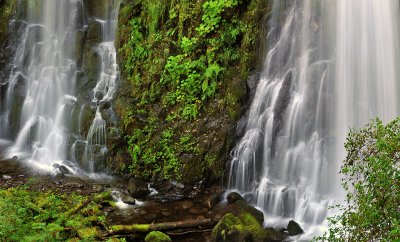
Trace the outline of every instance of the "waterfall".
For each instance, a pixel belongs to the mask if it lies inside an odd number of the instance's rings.
[[[103,120],[101,112],[105,106],[109,107],[115,91],[119,75],[114,44],[119,0],[111,0],[102,11],[102,19],[87,15],[89,3],[82,0],[40,0],[38,1],[19,1],[18,12],[12,24],[18,35],[18,40],[15,44],[16,51],[12,63],[12,68],[5,95],[0,96],[2,103],[0,111],[0,137],[14,141],[8,152],[10,157],[16,156],[25,160],[36,167],[52,170],[61,163],[69,167],[72,172],[76,172],[82,169],[90,173],[97,171],[98,162],[103,159],[106,152],[106,121]],[[85,80],[82,76],[82,71],[86,68],[79,62],[83,55],[82,44],[89,35],[89,31],[92,23],[98,23],[101,27],[99,35],[100,43],[90,47],[100,59],[99,73],[94,88],[86,83],[82,84]],[[83,128],[84,124],[83,117],[94,117],[89,130]],[[87,96],[82,94],[85,88],[89,90]]]
[[[271,221],[294,219],[306,226],[317,226],[325,223],[329,212],[328,207],[341,200],[343,193],[340,187],[339,169],[341,160],[345,158],[344,144],[346,135],[350,127],[360,127],[376,116],[387,122],[398,114],[397,86],[396,82],[400,77],[396,67],[400,64],[399,56],[399,3],[395,0],[329,0],[325,1],[311,0],[292,1],[288,0],[276,0],[271,3],[272,12],[269,18],[266,40],[268,48],[256,93],[251,105],[245,133],[232,152],[228,188],[253,195],[255,204],[263,209]]]

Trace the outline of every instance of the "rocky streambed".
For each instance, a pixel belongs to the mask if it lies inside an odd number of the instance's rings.
[[[29,189],[35,191],[46,191],[50,190],[56,193],[65,194],[76,193],[80,195],[89,196],[104,192],[110,192],[113,202],[103,207],[103,211],[106,216],[106,223],[109,228],[117,229],[118,226],[128,226],[137,224],[156,225],[160,224],[174,227],[163,231],[175,241],[192,241],[196,242],[213,241],[291,241],[292,236],[303,232],[295,222],[290,223],[288,228],[275,229],[261,227],[264,220],[264,214],[247,203],[242,196],[234,192],[224,192],[220,186],[204,187],[200,184],[189,187],[174,181],[155,184],[149,184],[131,177],[103,177],[95,179],[76,177],[61,173],[56,175],[42,174],[33,174],[27,166],[14,160],[2,160],[0,164],[0,188],[4,189],[28,184]],[[118,236],[124,237],[129,241],[143,241],[146,233],[125,232],[117,231]],[[153,239],[148,241],[158,241]]]

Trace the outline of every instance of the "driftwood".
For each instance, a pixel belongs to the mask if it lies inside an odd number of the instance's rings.
[[[161,223],[143,224],[121,225],[115,225],[110,227],[110,230],[106,237],[117,235],[126,234],[143,233],[147,233],[153,231],[164,231],[188,229],[191,230],[198,228],[203,229],[212,227],[216,225],[217,221],[209,219],[204,219],[202,220],[190,220],[186,221],[168,222]]]

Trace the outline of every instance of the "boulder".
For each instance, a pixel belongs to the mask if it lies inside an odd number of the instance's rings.
[[[264,215],[261,211],[250,205],[243,200],[237,200],[233,205],[234,210],[236,210],[235,214],[236,213],[248,213],[252,215],[260,224],[262,224],[264,220]]]
[[[213,208],[224,199],[224,195],[225,191],[220,191],[222,192],[218,192],[213,194],[205,201],[205,205],[209,208]]]
[[[151,231],[145,238],[145,242],[172,242],[171,238],[167,235],[161,232],[157,231]]]
[[[136,201],[134,198],[128,195],[122,195],[121,198],[122,202],[123,202],[130,205],[134,205]]]
[[[244,200],[244,199],[239,193],[235,192],[232,192],[228,194],[227,198],[228,204],[231,204],[239,200]]]
[[[287,235],[285,235],[285,233],[280,232],[273,228],[266,228],[265,230],[268,235],[268,241],[283,241],[287,239]]]
[[[128,183],[127,188],[130,195],[135,198],[142,198],[148,195],[149,194],[149,190],[148,185],[147,183],[139,179],[135,178],[131,178]]]
[[[60,165],[58,168],[61,173],[64,174],[71,174],[71,173],[70,169],[63,165]]]
[[[261,225],[252,215],[248,213],[244,213],[238,216],[231,213],[226,214],[214,228],[211,235],[211,241],[214,242],[263,242],[267,238],[268,234]]]
[[[292,220],[290,220],[287,227],[287,232],[288,230],[289,235],[293,236],[298,235],[304,233],[304,232],[298,223]]]

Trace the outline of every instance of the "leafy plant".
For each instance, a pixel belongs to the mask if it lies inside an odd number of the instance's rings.
[[[188,127],[190,122],[198,122],[200,114],[210,105],[218,101],[218,108],[224,108],[227,90],[227,79],[238,76],[232,71],[228,74],[228,70],[234,70],[242,61],[241,56],[248,58],[247,47],[242,49],[243,36],[247,36],[246,42],[251,40],[248,36],[253,36],[254,23],[258,20],[244,21],[242,14],[246,9],[237,7],[243,2],[239,0],[209,0],[201,1],[179,0],[164,0],[157,2],[146,0],[138,0],[125,12],[130,16],[119,29],[126,36],[128,41],[123,44],[119,51],[131,85],[132,106],[124,119],[124,123],[127,130],[128,151],[132,161],[128,168],[129,172],[139,175],[149,179],[154,178],[166,179],[174,173],[182,163],[181,159],[182,155],[181,149],[177,145],[180,141],[182,134],[178,126]],[[256,12],[259,0],[252,0],[249,14]],[[231,101],[227,110],[237,110],[238,101]],[[167,141],[163,133],[173,131],[173,136]],[[193,150],[185,149],[187,154],[195,154],[200,152]],[[187,143],[194,144],[195,139],[191,138]],[[239,100],[234,94],[232,100]],[[154,124],[149,119],[156,119]],[[138,110],[146,110],[140,114]],[[159,110],[154,113],[149,110]]]
[[[337,206],[342,212],[340,215],[329,218],[330,224],[329,231],[323,236],[316,239],[322,241],[399,241],[400,237],[400,164],[400,119],[397,119],[385,125],[379,120],[375,120],[364,128],[351,130],[348,136],[345,146],[347,152],[347,156],[341,167],[341,172],[345,177],[342,184],[347,193],[347,204]]]

